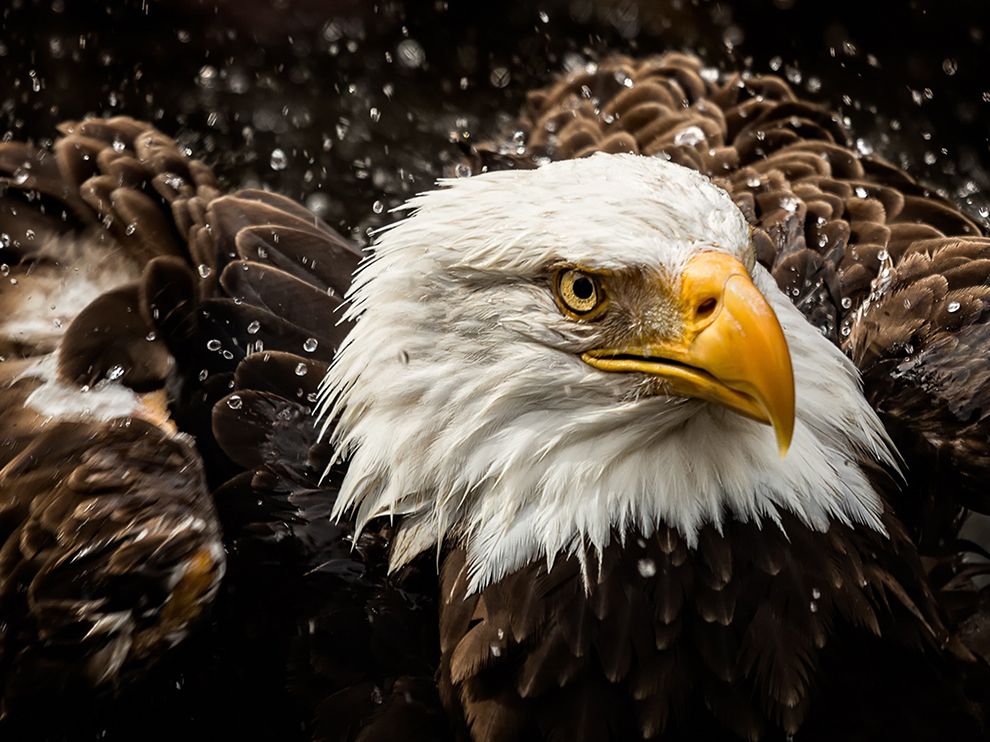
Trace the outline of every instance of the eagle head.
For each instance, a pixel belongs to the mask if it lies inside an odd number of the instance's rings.
[[[393,567],[446,540],[464,545],[475,591],[535,559],[598,550],[631,532],[647,536],[662,524],[676,528],[691,545],[706,522],[719,526],[728,517],[778,526],[781,510],[796,514],[810,528],[825,530],[833,519],[881,531],[881,501],[865,474],[871,461],[893,466],[890,443],[863,394],[854,365],[796,310],[754,256],[749,224],[727,194],[703,175],[658,158],[600,154],[525,171],[504,171],[448,181],[407,203],[408,216],[382,232],[352,286],[346,318],[355,322],[324,382],[320,413],[339,456],[351,458],[335,512],[355,511],[359,527],[375,516],[402,516],[393,552]]]

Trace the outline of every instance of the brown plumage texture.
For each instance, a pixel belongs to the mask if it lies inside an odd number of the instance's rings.
[[[154,332],[153,318],[141,311],[139,273],[151,259],[180,251],[165,235],[163,217],[144,219],[141,206],[157,214],[160,207],[137,190],[175,145],[147,126],[124,122],[112,130],[100,121],[77,127],[68,123],[52,154],[14,142],[0,147],[5,186],[0,200],[7,264],[0,303],[5,311],[1,325],[19,314],[47,323],[47,328],[22,323],[2,328],[0,378],[0,612],[4,623],[0,649],[0,720],[31,718],[48,707],[52,693],[68,698],[112,695],[144,676],[201,621],[217,591],[225,566],[219,523],[193,439],[177,433],[169,420],[161,387],[174,368],[173,358]],[[31,369],[52,353],[58,381],[85,402],[87,391],[120,381],[143,396],[133,414],[110,419],[100,415],[100,400],[68,417],[52,417],[34,408],[29,397],[43,385]],[[92,292],[111,285],[83,308],[70,295],[88,281]],[[112,137],[145,135],[126,153],[112,146]],[[204,183],[213,179],[201,165]]]
[[[78,729],[80,716],[102,737],[111,718],[111,735],[126,740],[149,735],[146,714],[165,714],[151,734],[169,739],[211,719],[223,720],[224,733],[289,740],[301,732],[315,739],[394,739],[396,729],[406,729],[409,739],[436,739],[445,729],[433,676],[436,660],[435,570],[406,569],[399,587],[386,575],[389,528],[371,529],[355,541],[349,525],[329,522],[341,472],[320,482],[330,451],[318,439],[311,417],[319,381],[348,329],[335,316],[362,253],[292,200],[254,189],[222,195],[209,168],[183,154],[176,143],[147,124],[121,117],[66,124],[51,154],[17,143],[0,146],[7,190],[0,204],[5,233],[15,236],[17,291],[3,294],[0,301],[23,302],[28,278],[50,268],[52,283],[66,280],[60,249],[73,240],[90,242],[130,266],[134,279],[100,295],[75,316],[65,333],[8,344],[7,379],[13,383],[0,398],[0,414],[19,423],[3,440],[13,454],[40,441],[86,441],[82,457],[109,456],[119,430],[138,431],[161,446],[182,446],[188,460],[163,459],[159,470],[138,469],[121,451],[113,464],[147,490],[136,493],[149,515],[208,510],[213,538],[219,539],[214,503],[223,527],[228,569],[213,616],[187,653],[154,646],[154,660],[173,654],[166,671],[155,674],[152,661],[135,668],[145,684],[110,707],[79,708],[52,722],[55,735]],[[41,421],[22,406],[31,389],[16,374],[32,356],[58,351],[61,378],[79,385],[101,383],[112,369],[122,383],[149,396],[169,394],[161,430],[138,420],[83,426],[73,438],[65,425],[45,434]],[[53,657],[46,676],[31,679],[0,666],[15,693],[49,704],[60,673],[75,667],[105,668],[94,641]],[[50,647],[46,635],[6,634],[1,656],[31,655]],[[158,486],[166,477],[185,474],[184,498],[169,500]],[[130,547],[129,571],[153,568],[157,547],[145,553]],[[40,722],[26,711],[0,730],[20,735]],[[114,600],[126,609],[141,597],[127,587],[109,583]],[[58,488],[43,495],[63,510],[75,502]],[[42,495],[22,489],[17,496],[25,507],[39,507]],[[43,459],[59,480],[72,460],[58,468],[54,452]],[[82,707],[90,703],[84,682],[76,690]],[[97,575],[103,553],[97,553],[86,574]],[[192,438],[172,438],[172,425]],[[201,480],[202,459],[212,495]],[[168,699],[163,713],[155,696]]]
[[[30,385],[9,370],[0,404],[5,462],[34,447],[68,445],[73,454],[32,458],[61,482],[88,462],[157,455],[107,491],[136,493],[151,513],[217,508],[229,557],[224,586],[194,657],[181,660],[185,691],[169,695],[159,735],[182,730],[181,719],[222,718],[228,732],[282,739],[307,738],[340,740],[479,739],[782,738],[795,731],[800,739],[981,738],[986,675],[979,653],[990,644],[975,582],[982,566],[961,561],[977,548],[956,538],[967,507],[986,511],[987,441],[987,241],[966,216],[882,160],[853,153],[841,121],[818,105],[799,100],[780,78],[733,75],[714,81],[694,58],[674,54],[640,60],[617,57],[530,95],[522,120],[527,142],[470,152],[475,168],[525,167],[602,150],[664,156],[708,174],[728,190],[753,225],[757,255],[813,323],[853,358],[863,373],[866,391],[905,456],[906,486],[876,473],[888,496],[888,539],[838,525],[819,535],[786,518],[783,532],[730,521],[721,535],[709,528],[693,550],[667,528],[646,539],[620,533],[599,564],[596,555],[531,565],[477,595],[464,597],[463,554],[455,543],[444,554],[439,588],[432,554],[391,577],[385,573],[391,526],[382,523],[355,538],[349,524],[328,521],[343,470],[320,480],[330,453],[311,423],[317,385],[347,329],[335,320],[361,252],[295,202],[260,190],[223,195],[209,169],[147,124],[124,118],[66,124],[51,153],[17,143],[0,144],[0,214],[23,289],[32,279],[62,281],[56,245],[70,236],[90,241],[133,265],[133,278],[96,298],[62,333],[1,341],[6,363],[58,350],[61,377],[78,385],[99,383],[118,365],[122,382],[140,393],[167,392],[169,419],[46,427],[22,406]],[[24,532],[36,507],[64,518],[79,495],[64,488],[3,490],[5,534]],[[30,628],[33,612],[7,576],[9,549],[41,575],[18,539],[8,538],[0,557],[0,596]],[[12,662],[58,646],[28,629],[4,634],[1,668],[10,687]],[[106,667],[96,635],[51,667]],[[149,693],[116,706],[119,738],[147,727],[139,717]],[[137,593],[100,583],[126,606]],[[152,553],[138,553],[127,574],[154,562]],[[212,498],[204,498],[197,460],[201,458]],[[195,450],[170,432],[171,424],[193,437]],[[182,483],[185,497],[164,497],[160,490]],[[113,574],[110,559],[85,574]],[[19,301],[5,286],[0,303]]]

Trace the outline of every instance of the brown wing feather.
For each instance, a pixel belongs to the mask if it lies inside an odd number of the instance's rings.
[[[215,652],[240,673],[243,693],[267,697],[292,718],[269,723],[296,729],[301,715],[316,735],[346,728],[346,738],[381,739],[408,721],[421,725],[424,739],[442,736],[433,674],[435,621],[429,580],[417,587],[424,596],[411,603],[385,574],[384,535],[370,531],[355,543],[349,528],[329,522],[339,475],[321,484],[329,452],[317,439],[311,416],[319,381],[348,327],[336,324],[338,309],[361,253],[299,205],[281,196],[250,190],[222,196],[208,167],[187,157],[173,141],[143,122],[119,118],[65,124],[53,158],[23,145],[0,144],[0,175],[10,175],[0,214],[14,242],[5,251],[20,289],[2,294],[3,309],[33,308],[33,298],[77,287],[72,259],[88,269],[96,257],[121,270],[94,288],[93,300],[50,331],[5,334],[0,319],[0,353],[12,355],[3,368],[1,460],[35,458],[40,472],[0,478],[0,511],[5,529],[0,566],[0,599],[16,600],[26,584],[39,599],[56,590],[67,599],[59,606],[46,598],[43,621],[35,605],[9,605],[16,631],[5,633],[0,652],[0,698],[28,703],[59,678],[59,668],[108,668],[106,685],[137,677],[170,646],[152,637],[181,640],[194,615],[211,602],[220,572],[200,594],[155,564],[159,556],[179,571],[195,544],[169,515],[207,519],[213,552],[221,556],[217,518],[203,481],[200,454],[216,494],[233,558],[228,595],[215,609],[228,619],[210,637]],[[67,385],[123,384],[142,393],[168,386],[170,410],[159,413],[160,430],[135,419],[122,425],[93,422],[45,428],[44,420],[21,406],[39,382],[17,376],[35,357],[58,351],[61,377]],[[89,477],[107,504],[135,489],[124,523],[97,509],[74,533],[75,553],[93,547],[74,569],[51,539],[69,524],[75,504],[91,505],[71,484]],[[116,613],[96,603],[73,610],[69,588],[104,594]],[[186,667],[187,681],[209,684],[210,658]],[[154,438],[163,460],[154,466],[144,461],[144,446]],[[171,433],[175,426],[195,435],[197,452]],[[422,640],[388,649],[417,626]],[[120,617],[145,612],[137,629]],[[157,528],[175,530],[175,546]],[[72,631],[77,642],[74,655],[66,649]],[[59,569],[42,569],[49,553]],[[117,441],[125,433],[135,437],[128,447]],[[338,636],[354,638],[338,652]],[[180,499],[171,489],[184,476]],[[106,514],[108,531],[95,530]],[[179,445],[186,458],[168,455]],[[351,698],[342,708],[331,699]],[[368,659],[369,646],[382,656]],[[93,637],[79,641],[94,624]],[[379,617],[369,629],[366,615]]]
[[[0,653],[3,711],[14,713],[36,701],[41,690],[112,688],[142,674],[188,632],[212,600],[225,567],[217,519],[192,445],[142,420],[130,418],[106,423],[58,423],[34,433],[30,442],[0,470],[0,511],[3,523],[0,551],[0,600],[5,627]]]

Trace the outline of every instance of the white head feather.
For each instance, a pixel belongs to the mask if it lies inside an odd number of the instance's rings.
[[[698,173],[659,159],[627,155],[598,155],[526,171],[507,171],[442,182],[443,188],[415,197],[406,206],[413,214],[380,234],[373,257],[356,275],[347,317],[357,321],[325,379],[320,413],[339,454],[351,459],[335,508],[337,515],[355,509],[359,528],[376,516],[403,516],[393,555],[393,567],[448,538],[460,541],[467,551],[473,591],[534,560],[604,546],[629,529],[648,535],[662,522],[678,529],[691,544],[705,523],[721,524],[728,514],[741,520],[776,523],[782,510],[795,514],[812,529],[825,530],[832,519],[881,531],[881,504],[859,463],[865,456],[893,466],[888,438],[863,396],[855,367],[789,302],[763,267],[753,265],[747,222],[727,194]],[[750,267],[753,281],[775,310],[790,348],[796,382],[797,422],[789,453],[781,459],[771,428],[701,400],[644,394],[641,375],[603,372],[584,363],[578,353],[594,346],[594,328],[563,316],[545,279],[547,264],[563,261],[593,268],[652,268],[676,277],[692,254],[712,249],[732,253]]]

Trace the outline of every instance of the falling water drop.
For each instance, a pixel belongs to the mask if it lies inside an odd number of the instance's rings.
[[[280,148],[272,150],[270,157],[270,166],[272,170],[279,171],[286,169],[288,163],[288,159],[284,151]]]
[[[654,560],[646,558],[638,560],[637,567],[640,576],[647,578],[654,576],[656,573],[656,564]]]

